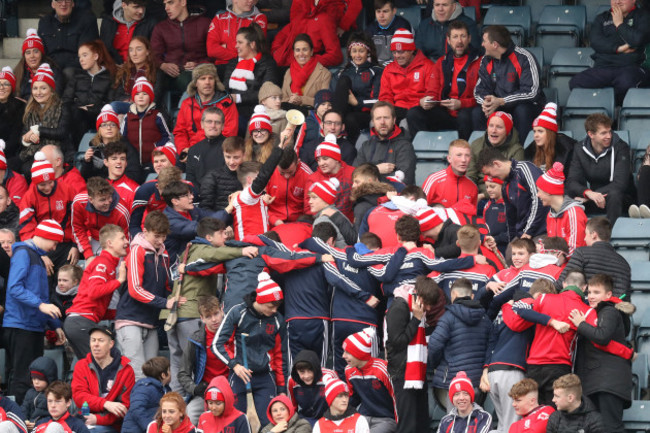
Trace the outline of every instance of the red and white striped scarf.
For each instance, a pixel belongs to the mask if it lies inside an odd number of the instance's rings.
[[[229,80],[229,88],[232,89],[242,91],[242,92],[247,90],[246,80],[254,80],[254,70],[256,63],[262,58],[262,53],[258,53],[256,56],[250,59],[239,59],[238,63]]]
[[[426,379],[427,357],[427,344],[425,334],[425,329],[426,319],[424,314],[418,326],[417,332],[409,343],[407,350],[407,357],[405,373],[404,389],[423,389]],[[413,317],[412,310],[412,304],[414,300],[415,290],[414,285],[403,285],[395,290],[395,296],[398,296],[398,292],[402,292],[406,288],[406,296],[402,296],[408,303],[411,318]]]

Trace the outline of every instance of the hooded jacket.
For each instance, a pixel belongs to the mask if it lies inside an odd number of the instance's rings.
[[[576,432],[605,433],[604,424],[602,418],[591,401],[587,397],[582,397],[580,406],[574,411],[569,413],[562,410],[558,410],[552,413],[548,420],[546,433],[572,433]]]
[[[130,406],[122,425],[121,433],[145,433],[148,425],[155,417],[155,415],[160,405],[160,400],[163,396],[169,390],[167,386],[163,386],[162,382],[156,378],[150,377],[146,377],[137,381],[133,387],[130,396]]]
[[[310,350],[301,350],[297,355],[293,361],[293,365],[287,387],[290,400],[297,414],[304,418],[317,419],[321,417],[328,408],[324,393],[326,379],[333,378],[338,378],[334,371],[321,367],[321,362],[316,353]],[[296,366],[299,363],[308,363],[314,375],[312,384],[308,385],[301,380]],[[269,413],[268,420],[272,419]]]
[[[482,375],[491,323],[479,301],[466,298],[456,298],[453,304],[447,306],[446,310],[428,341],[428,371],[435,370],[432,386],[436,388],[448,389],[451,382],[460,370],[465,372],[476,388]]]
[[[53,189],[49,195],[45,195],[38,190],[37,186],[33,182],[28,188],[19,204],[20,214],[19,230],[21,239],[27,240],[32,238],[38,223],[46,219],[52,219],[58,222],[64,230],[64,242],[69,242],[73,239],[70,221],[72,212],[71,207],[74,199],[74,195],[68,183],[56,180]]]
[[[569,252],[568,256],[572,256],[576,248],[585,246],[585,231],[587,220],[583,205],[570,197],[566,196],[560,208],[557,212],[551,207],[546,218],[546,229],[548,237],[560,237],[566,240],[569,247]]]
[[[143,36],[150,40],[154,27],[158,21],[146,13],[140,21],[135,21],[128,23],[125,21],[122,3],[115,3],[112,16],[104,14],[99,34],[100,38],[104,44],[116,64],[121,65],[126,59],[128,55],[128,46],[133,37],[138,36]]]
[[[394,187],[388,183],[371,181],[361,184],[352,190],[350,199],[354,202],[354,221],[355,229],[358,231],[361,225],[363,219],[370,210],[378,205],[378,199],[385,196],[388,191],[396,191]]]
[[[476,22],[464,14],[463,7],[457,2],[455,2],[455,8],[448,20],[444,22],[438,21],[432,11],[431,16],[421,21],[415,35],[415,41],[416,47],[424,53],[428,57],[432,59],[437,59],[442,56],[446,55],[449,49],[447,45],[447,32],[450,21],[459,21],[463,22],[468,26],[471,39],[471,46],[477,50],[481,48],[481,38],[478,31]]]
[[[44,391],[40,392],[36,391],[33,387],[29,387],[25,396],[21,407],[26,419],[36,423],[40,419],[49,417],[47,405],[47,397]],[[29,366],[29,372],[37,372],[44,376],[47,383],[50,384],[58,379],[58,371],[56,363],[50,358],[43,356],[34,360]]]
[[[168,18],[156,24],[151,35],[151,45],[155,60],[158,65],[165,63],[171,63],[180,67],[184,66],[187,62],[206,63],[211,63],[213,60],[208,57],[207,52],[206,42],[208,30],[211,21],[209,17],[191,14],[182,22],[176,20],[172,20]]]
[[[226,6],[226,11],[216,15],[210,24],[207,36],[207,50],[208,56],[215,59],[215,64],[219,65],[228,63],[229,60],[237,57],[237,52],[235,48],[236,36],[237,31],[243,27],[247,27],[253,22],[259,25],[266,36],[267,24],[267,19],[265,15],[258,10],[256,6],[249,12],[238,15],[233,12],[232,5]]]
[[[416,155],[412,142],[405,132],[396,124],[393,130],[388,137],[382,139],[378,136],[373,128],[371,131],[371,136],[369,140],[362,144],[361,148],[354,162],[355,167],[365,163],[371,163],[376,165],[380,163],[392,163],[396,165],[394,171],[382,176],[393,176],[398,169],[404,173],[404,183],[408,185],[413,184],[415,180]]]
[[[79,414],[74,415],[67,411],[57,420],[53,420],[49,414],[45,417],[38,421],[33,433],[44,433],[50,429],[51,431],[50,425],[58,423],[65,432],[83,433],[90,433],[90,430],[86,427],[84,418]]]
[[[473,401],[472,406],[472,412],[466,417],[461,417],[458,413],[457,407],[453,407],[450,412],[441,419],[440,424],[438,428],[438,432],[453,433],[465,433],[471,431],[477,433],[486,433],[491,430],[492,416],[479,405]]]
[[[487,132],[481,137],[471,143],[471,158],[468,168],[466,172],[466,176],[476,183],[479,188],[479,192],[487,195],[483,179],[483,175],[477,165],[480,152],[487,147],[493,147],[499,150],[505,158],[521,161],[524,160],[524,150],[520,143],[520,139],[517,131],[514,127],[511,132],[506,138],[504,143],[499,146],[494,146],[489,142]]]
[[[196,86],[188,85],[188,97],[182,101],[173,132],[174,140],[176,146],[179,154],[190,147],[204,139],[205,135],[201,125],[201,119],[204,110],[209,107],[215,107],[221,109],[224,113],[224,127],[222,133],[223,137],[228,137],[237,135],[238,127],[238,110],[234,101],[230,94],[221,90],[217,89],[211,101],[207,102],[202,102],[196,92]],[[222,85],[219,81],[216,86]]]
[[[216,376],[209,384],[205,394],[206,398],[211,388],[217,388],[224,396],[224,402],[225,406],[222,416],[216,417],[209,411],[204,412],[200,417],[197,427],[200,431],[219,433],[225,432],[240,433],[250,433],[250,427],[246,415],[235,408],[235,397],[226,377],[222,376]]]
[[[271,408],[275,403],[279,402],[285,405],[289,412],[289,419],[287,425],[286,433],[312,433],[312,427],[308,420],[304,419],[296,412],[290,399],[285,395],[280,395],[275,397],[271,400],[267,409],[267,418],[269,419],[270,423],[265,426],[261,431],[261,433],[269,433],[276,424],[273,420],[271,413]]]
[[[19,224],[19,210],[15,203],[12,201],[7,207],[4,212],[0,213],[0,227],[8,229],[12,231],[17,239],[19,239],[19,234],[18,230]]]
[[[389,102],[397,107],[407,109],[419,106],[420,99],[432,93],[435,79],[435,67],[434,62],[428,59],[422,52],[418,50],[411,62],[406,67],[402,67],[395,61],[387,65],[382,75],[380,87],[379,100]],[[406,179],[407,184],[413,183]]]

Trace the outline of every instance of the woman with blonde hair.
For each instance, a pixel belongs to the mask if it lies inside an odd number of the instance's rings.
[[[196,431],[187,414],[185,401],[181,395],[176,392],[169,392],[162,397],[160,401],[160,405],[153,421],[147,426],[147,433],[195,433]]]

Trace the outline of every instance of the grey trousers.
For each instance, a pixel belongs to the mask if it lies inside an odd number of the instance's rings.
[[[156,328],[150,329],[133,325],[130,325],[119,328],[116,332],[117,343],[119,344],[122,354],[131,360],[131,365],[134,370],[136,381],[145,377],[142,371],[142,366],[144,362],[158,355],[159,345],[157,332]]]
[[[376,417],[364,416],[369,424],[370,433],[393,433],[397,430],[397,425],[396,421],[392,418],[382,417]]]
[[[90,351],[90,339],[89,332],[93,327],[98,326],[95,322],[82,316],[68,316],[64,322],[63,327],[66,337],[75,354],[78,359],[84,359]]]
[[[188,320],[178,321],[174,327],[169,331],[167,331],[168,343],[170,352],[171,376],[172,379],[170,385],[172,391],[178,392],[182,395],[186,394],[178,380],[178,373],[181,367],[184,350],[187,348],[188,341],[192,334],[199,329],[200,319],[190,319]]]
[[[512,400],[508,394],[514,384],[525,378],[523,371],[515,370],[501,370],[488,373],[488,378],[490,385],[490,389],[489,393],[495,408],[496,414],[498,418],[498,423],[497,430],[504,433],[507,432],[512,424],[521,418],[516,413],[512,405]]]
[[[205,412],[205,400],[201,397],[194,397],[188,402],[186,410],[192,424],[196,426],[198,423],[201,414]]]

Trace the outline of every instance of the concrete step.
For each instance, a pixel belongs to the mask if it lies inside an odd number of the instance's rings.
[[[20,37],[24,38],[28,29],[31,28],[37,29],[38,28],[38,24],[39,18],[21,18],[18,20],[19,28],[19,37]]]
[[[17,64],[20,59],[2,58],[0,58],[0,69],[5,66],[10,66],[14,71]]]

